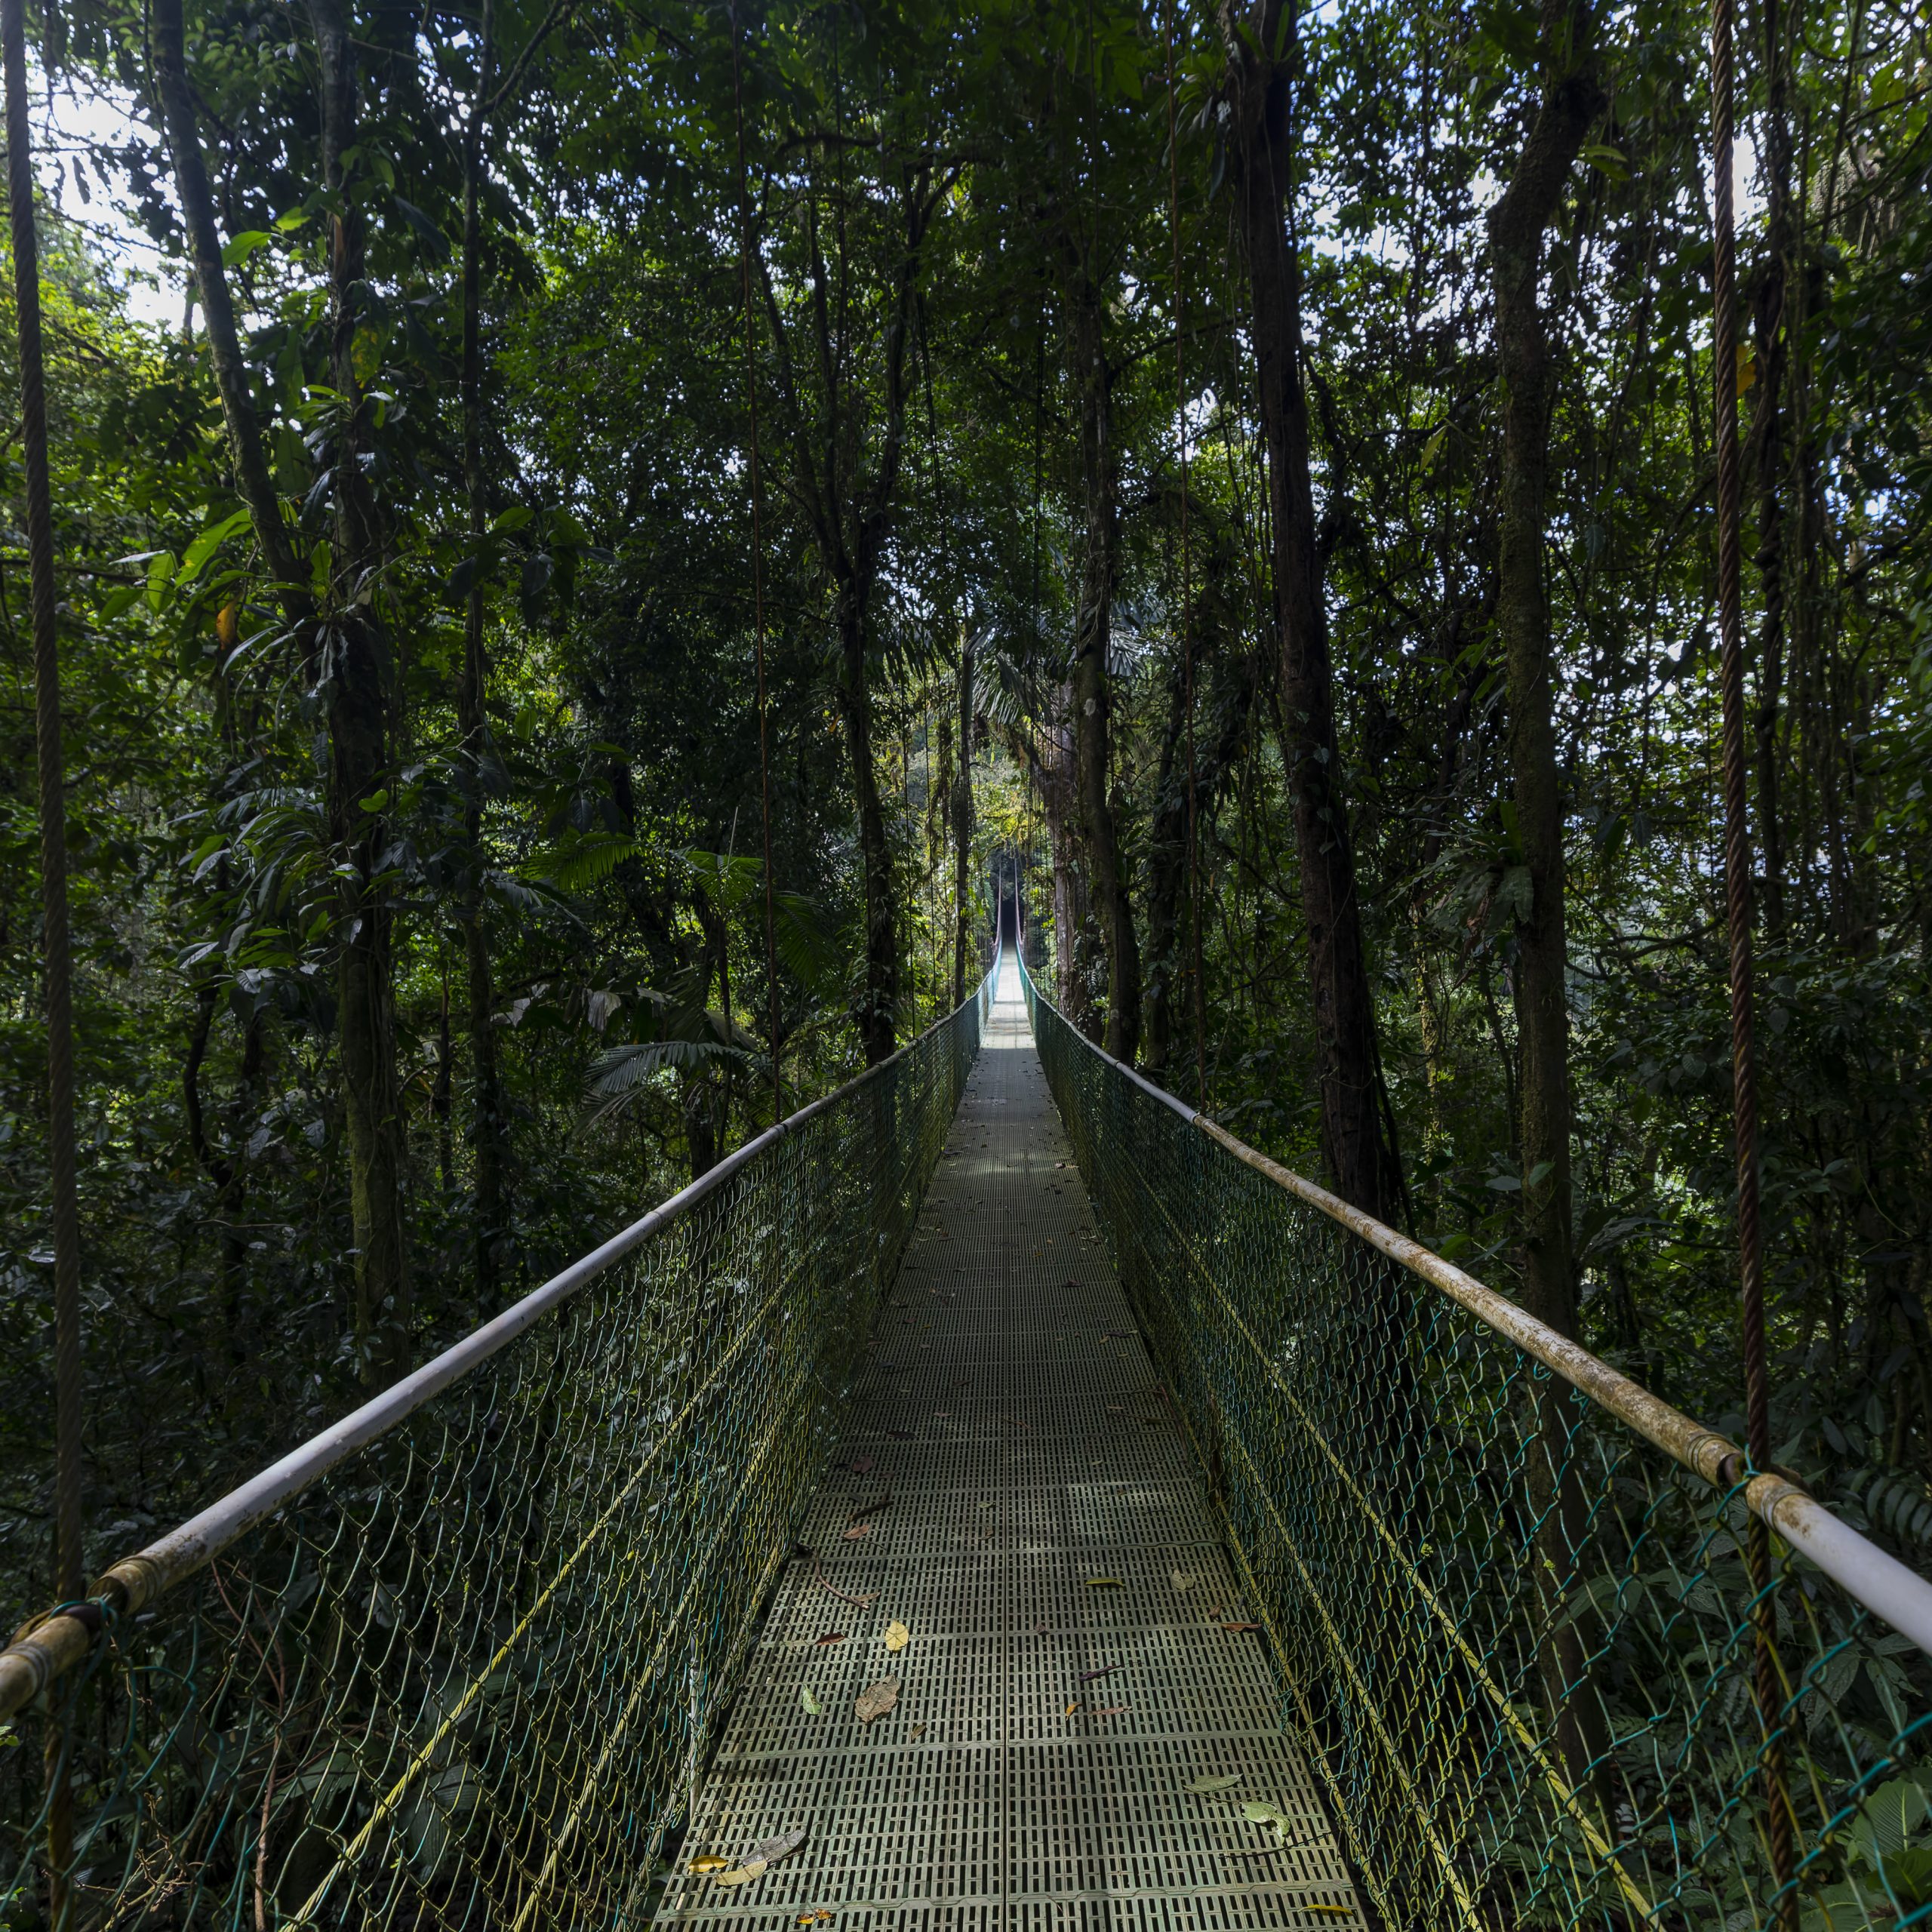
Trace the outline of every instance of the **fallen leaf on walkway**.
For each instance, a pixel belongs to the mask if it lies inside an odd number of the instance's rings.
[[[1052,1627],[1050,1623],[1043,1622],[1032,1626],[1034,1634],[1046,1634],[1050,1632]]]
[[[726,1869],[729,1862],[721,1856],[712,1854],[701,1854],[690,1862],[688,1869],[694,1874],[706,1874]]]
[[[1069,1717],[1075,1713],[1078,1708],[1078,1700],[1068,1702],[1063,1715]]]
[[[801,1707],[806,1713],[815,1715],[823,1714],[823,1706],[811,1686],[801,1684],[800,1694]]]
[[[854,1712],[862,1723],[868,1725],[892,1709],[898,1703],[900,1687],[897,1680],[884,1680],[868,1687],[854,1700]]]
[[[884,1637],[884,1645],[888,1652],[895,1654],[905,1649],[909,1642],[911,1634],[908,1627],[901,1622],[895,1620],[889,1623]]]
[[[1260,1632],[1263,1627],[1260,1623],[1252,1622],[1228,1622],[1223,1624],[1223,1631],[1235,1633]]]
[[[845,1633],[840,1632],[827,1632],[820,1634],[816,1640],[817,1644],[822,1646],[845,1641]]]
[[[1110,1577],[1101,1577],[1087,1579],[1087,1587],[1124,1587],[1120,1579]]]
[[[1241,1774],[1230,1774],[1199,1777],[1190,1781],[1187,1789],[1192,1792],[1204,1795],[1232,1789],[1241,1782]]]
[[[1083,1683],[1099,1679],[1109,1675],[1118,1666],[1109,1666],[1079,1672],[1078,1681]]]
[[[1131,1709],[1130,1706],[1123,1705],[1114,1706],[1099,1708],[1090,1714],[1097,1718],[1104,1718],[1128,1713]]]
[[[787,1833],[775,1835],[755,1844],[746,1856],[746,1868],[755,1863],[765,1867],[790,1855],[802,1844],[807,1835],[807,1828],[801,1826]]]
[[[869,1521],[861,1521],[854,1524],[842,1533],[841,1540],[857,1540],[871,1534],[874,1526]]]
[[[855,1524],[878,1513],[891,1505],[893,1499],[889,1491],[875,1501],[854,1512],[848,1518],[848,1523]]]
[[[1183,1593],[1194,1586],[1196,1579],[1193,1573],[1183,1573],[1176,1569],[1170,1573],[1173,1586],[1177,1592]]]
[[[737,1886],[749,1883],[761,1876],[768,1868],[764,1862],[754,1860],[740,1869],[718,1872],[714,1882],[719,1886]]]
[[[869,1472],[875,1466],[874,1459],[863,1455],[854,1457],[849,1466],[853,1473],[862,1475]]]
[[[1279,1833],[1285,1833],[1290,1821],[1278,1809],[1265,1801],[1246,1801],[1241,1805],[1242,1816],[1249,1822],[1260,1824],[1272,1824]]]
[[[925,1723],[912,1724],[909,1728],[909,1734],[913,1740],[921,1739],[926,1733],[928,1727]]]

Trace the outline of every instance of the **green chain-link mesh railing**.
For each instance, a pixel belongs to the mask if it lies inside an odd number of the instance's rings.
[[[637,1924],[660,1841],[685,1814],[694,1780],[835,1426],[837,1408],[881,1293],[889,1284],[979,1044],[991,979],[957,1013],[835,1097],[801,1112],[394,1392],[106,1577],[91,1604],[47,1620],[0,1657],[0,1717],[33,1697],[0,1764],[8,1863],[0,1872],[0,1923],[96,1927],[611,1927]],[[51,1866],[42,1733],[63,1749],[73,1810],[70,1852]]]
[[[1251,1152],[1091,1047],[1027,981],[1026,991],[1044,1067],[1112,1257],[1200,1463],[1279,1669],[1286,1720],[1303,1743],[1358,1874],[1390,1927],[1801,1927],[1807,1932],[1909,1925],[1931,1915],[1932,1847],[1912,1770],[1927,1749],[1931,1589],[1774,1475],[1752,1475],[1735,1451],[1445,1264]],[[1744,1533],[1749,1506],[1814,1546],[1919,1640],[1900,1634],[1781,1539],[1768,1592],[1783,1780],[1795,1841],[1784,1886],[1774,1878]]]

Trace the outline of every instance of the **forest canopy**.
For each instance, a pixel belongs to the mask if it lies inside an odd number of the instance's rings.
[[[790,1109],[891,1054],[971,989],[990,958],[995,906],[1016,894],[1041,987],[1076,1025],[1256,1146],[1406,1229],[1681,1405],[1728,1429],[1741,1405],[1718,671],[1715,423],[1706,14],[1653,1],[1253,8],[883,0],[112,0],[30,20],[43,101],[93,131],[37,153],[73,931],[89,1557],[104,1560],[164,1527],[496,1311]],[[1740,17],[1738,277],[1744,645],[1773,1438],[1777,1459],[1903,1545],[1932,1530],[1932,42],[1922,9],[1881,0]],[[49,1595],[54,1512],[47,1066],[26,540],[17,422],[0,454],[0,1550],[17,1601]]]

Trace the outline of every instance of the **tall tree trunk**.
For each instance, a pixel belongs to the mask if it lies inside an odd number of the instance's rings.
[[[462,920],[467,970],[468,1026],[472,1060],[475,1182],[472,1204],[475,1278],[479,1300],[486,1304],[494,1298],[498,1278],[497,1254],[504,1232],[505,1128],[494,1019],[494,996],[482,887],[485,865],[481,813],[488,746],[487,720],[488,675],[482,572],[473,569],[466,604],[464,651],[457,708],[469,790],[466,810],[469,881]],[[485,118],[494,75],[494,4],[483,0],[476,97],[466,132],[464,155],[462,361],[460,380],[464,474],[472,545],[480,553],[487,522],[486,485],[481,438],[481,228],[480,202],[485,172]]]
[[[1345,796],[1342,786],[1311,479],[1309,409],[1300,362],[1303,351],[1299,260],[1286,223],[1291,177],[1292,78],[1301,60],[1292,0],[1254,0],[1248,8],[1225,0],[1224,36],[1229,55],[1228,158],[1248,272],[1260,411],[1267,456],[1275,613],[1280,635],[1286,748],[1319,1060],[1318,1075],[1324,1151],[1339,1192],[1385,1222],[1395,1217],[1401,1193],[1397,1161],[1385,1139],[1378,1101],[1374,1011],[1367,972]]]
[[[1183,755],[1186,681],[1181,665],[1174,667],[1156,792],[1157,804],[1149,836],[1148,912],[1150,966],[1146,980],[1145,1066],[1150,1075],[1165,1066],[1173,1044],[1173,992],[1182,979],[1180,905],[1186,882],[1187,808]],[[1211,825],[1227,778],[1245,749],[1254,693],[1255,657],[1244,652],[1235,669],[1234,688],[1225,702],[1213,734],[1198,753],[1195,778],[1198,826]],[[1197,685],[1210,660],[1197,641],[1194,667]]]
[[[900,983],[894,869],[875,764],[871,696],[867,672],[866,605],[870,582],[862,589],[855,585],[841,587],[837,598],[836,624],[841,641],[841,667],[838,697],[854,789],[864,902],[865,987],[859,1025],[867,1065],[876,1065],[894,1052]]]
[[[1089,908],[1078,838],[1075,748],[1072,728],[1063,720],[1068,695],[1063,687],[1057,695],[1054,715],[1040,723],[1038,744],[1025,728],[1009,726],[1007,740],[1016,760],[1024,764],[1032,777],[1045,819],[1052,876],[1051,894],[1055,940],[1054,1003],[1069,1023],[1091,1037],[1092,1018],[1088,983],[1081,957]]]
[[[339,971],[340,1026],[356,1257],[357,1327],[368,1378],[392,1377],[407,1364],[411,1320],[405,1224],[406,1146],[395,1034],[391,909],[377,867],[388,842],[387,813],[364,808],[389,779],[390,651],[365,595],[375,586],[383,555],[378,509],[362,463],[367,426],[354,354],[365,272],[363,223],[344,162],[356,139],[357,76],[349,22],[338,0],[308,0],[318,55],[325,183],[337,199],[331,220],[331,366],[337,402],[334,574],[325,650],[331,755],[329,814],[334,839],[349,855]]]
[[[361,809],[387,775],[387,700],[380,643],[354,601],[375,554],[373,504],[358,463],[358,388],[353,371],[354,288],[362,275],[359,221],[346,202],[333,221],[331,270],[336,304],[333,372],[345,409],[335,460],[339,509],[335,604],[347,615],[319,617],[270,476],[229,288],[184,54],[181,0],[155,0],[152,14],[155,75],[237,482],[285,617],[298,636],[309,673],[325,684],[330,743],[326,810],[333,840],[348,854],[354,876],[343,888],[337,991],[355,1249],[355,1331],[365,1379],[399,1366],[406,1355],[409,1307],[404,1229],[402,1122],[395,1066],[388,909],[371,883],[375,860],[386,845],[386,814]],[[342,155],[353,133],[355,78],[346,21],[331,0],[318,0],[311,10],[322,63],[325,179],[340,190]]]
[[[1564,808],[1555,739],[1549,605],[1544,568],[1547,449],[1552,383],[1547,328],[1538,293],[1545,234],[1601,97],[1586,62],[1589,12],[1580,5],[1546,16],[1544,97],[1508,187],[1489,215],[1499,369],[1504,394],[1497,620],[1504,645],[1510,759],[1518,837],[1529,876],[1530,906],[1516,921],[1514,983],[1521,1051],[1519,1140],[1523,1173],[1524,1302],[1537,1317],[1565,1334],[1574,1333],[1576,1291],[1572,1253]]]
[[[1081,474],[1086,528],[1083,585],[1075,629],[1072,687],[1077,795],[1107,968],[1107,1003],[1103,1044],[1112,1057],[1131,1065],[1137,1056],[1140,1020],[1140,959],[1110,792],[1111,737],[1111,611],[1118,563],[1117,468],[1112,437],[1111,375],[1106,357],[1101,294],[1083,260],[1075,259],[1069,303],[1075,367],[1081,387]]]
[[[1774,948],[1784,944],[1787,932],[1777,736],[1785,655],[1784,505],[1782,489],[1786,448],[1782,414],[1789,360],[1786,292],[1795,264],[1785,9],[1776,5],[1760,8],[1765,44],[1764,170],[1768,215],[1765,257],[1754,296],[1757,403],[1754,427],[1758,533],[1757,560],[1763,600],[1753,728],[1767,930]]]
[[[894,1051],[900,980],[894,867],[875,764],[868,660],[870,605],[897,508],[906,411],[911,393],[911,331],[924,247],[935,211],[958,176],[957,168],[936,182],[929,164],[920,164],[898,186],[902,238],[888,289],[889,316],[883,333],[881,420],[876,439],[846,433],[857,405],[845,387],[851,344],[845,337],[846,222],[838,220],[836,281],[821,251],[817,195],[808,196],[806,211],[812,359],[823,392],[822,411],[809,410],[794,367],[784,315],[763,258],[757,263],[793,452],[796,491],[823,569],[833,586],[834,624],[841,651],[838,699],[853,780],[865,901],[866,986],[858,1023],[868,1064],[877,1064]],[[869,475],[860,471],[861,451],[875,446],[878,453]]]
[[[974,821],[974,799],[971,771],[975,716],[974,688],[975,670],[974,645],[971,636],[961,630],[958,691],[959,760],[952,803],[955,916],[952,1004],[955,1009],[965,999],[971,931],[971,851]]]
[[[1572,1225],[1564,804],[1555,746],[1549,603],[1545,576],[1546,496],[1552,380],[1547,327],[1538,294],[1545,235],[1601,97],[1593,76],[1593,24],[1586,0],[1549,0],[1543,18],[1543,97],[1509,186],[1489,216],[1499,371],[1504,396],[1496,619],[1504,644],[1510,761],[1518,841],[1529,878],[1529,907],[1515,919],[1515,998],[1521,1066],[1518,1092],[1523,1302],[1531,1313],[1566,1336],[1575,1334],[1578,1312]],[[1528,1478],[1543,1519],[1538,1580],[1554,1634],[1540,1657],[1546,1697],[1556,1715],[1559,1746],[1574,1782],[1586,1780],[1597,1757],[1589,1707],[1584,1640],[1576,1621],[1557,1615],[1574,1577],[1584,1499],[1568,1469],[1575,1418],[1572,1400],[1552,1390],[1537,1404],[1543,1434]]]

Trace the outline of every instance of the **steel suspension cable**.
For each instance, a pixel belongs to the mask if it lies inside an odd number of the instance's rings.
[[[1734,0],[1712,0],[1710,46],[1714,298],[1712,372],[1717,463],[1718,571],[1726,897],[1733,1057],[1734,1142],[1747,1456],[1754,1473],[1769,1470],[1771,1460],[1761,1219],[1758,1119],[1755,1074],[1750,841],[1747,813],[1741,598],[1741,498],[1737,421],[1737,352],[1734,208]],[[1784,1697],[1775,1648],[1769,1536],[1764,1524],[1755,1515],[1749,1518],[1746,1554],[1754,1597],[1755,1690],[1764,1737],[1761,1761],[1767,1797],[1767,1851],[1777,1884],[1778,1922],[1786,1932],[1797,1932],[1798,1901],[1793,1881],[1793,1824],[1780,1730]]]
[[[1204,1041],[1204,1003],[1199,890],[1193,634],[1192,625],[1189,445],[1183,342],[1184,298],[1179,203],[1174,0],[1169,0],[1164,16],[1175,350],[1176,405],[1179,431],[1180,491],[1180,519],[1183,694],[1186,750],[1186,861],[1189,884],[1197,1108],[1204,1112],[1208,1108]]]
[[[744,133],[741,57],[737,7],[734,0],[730,13],[740,229],[740,261],[745,331],[745,363],[749,438],[756,691],[759,745],[766,960],[772,1066],[774,1120],[783,1117],[780,1011],[775,946],[775,888],[774,878],[763,576],[761,481],[751,260],[751,223]]]
[[[85,1586],[82,1545],[80,1266],[75,1146],[70,936],[66,886],[63,755],[47,424],[23,0],[0,0],[0,38],[4,39],[8,198],[15,288],[35,699],[48,1052],[48,1161],[55,1273],[55,1595],[64,1601],[79,1599]],[[64,1726],[51,1722],[46,1743],[50,1918],[57,1928],[69,1923],[73,1811]]]

